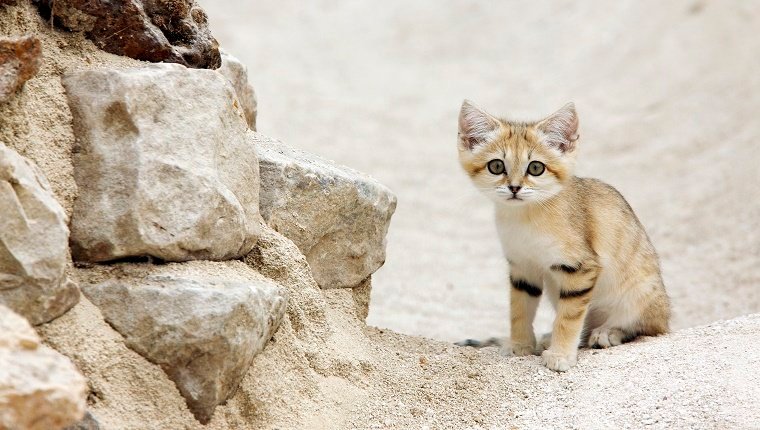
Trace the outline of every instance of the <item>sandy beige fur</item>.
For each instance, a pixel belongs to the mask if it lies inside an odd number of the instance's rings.
[[[497,225],[504,252],[510,266],[511,292],[511,349],[516,356],[541,353],[545,366],[558,371],[566,371],[575,364],[579,343],[602,348],[618,345],[639,335],[655,335],[667,332],[670,315],[670,303],[663,284],[657,255],[643,227],[626,201],[614,188],[598,180],[573,176],[578,139],[578,118],[573,105],[569,104],[542,121],[531,123],[516,122],[495,118],[465,101],[460,114],[459,133],[459,152],[461,165],[478,188],[494,201]],[[537,344],[533,329],[533,321],[541,294],[548,296],[556,311],[553,331]],[[501,160],[506,168],[504,174],[494,174],[487,166],[491,160]],[[543,162],[544,170],[535,176],[526,172],[530,162]]]

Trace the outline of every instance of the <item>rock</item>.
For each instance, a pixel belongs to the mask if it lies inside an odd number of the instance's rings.
[[[254,90],[248,80],[248,74],[246,66],[233,56],[221,49],[221,57],[222,59],[221,66],[217,71],[227,78],[232,84],[244,111],[247,122],[251,130],[256,130],[257,101]]]
[[[128,278],[109,280],[99,284],[91,284],[83,287],[84,294],[101,310],[106,321],[124,336],[126,345],[152,362],[161,366],[185,398],[189,408],[201,423],[208,423],[216,406],[231,397],[250,366],[255,355],[259,353],[279,325],[286,307],[285,290],[267,280],[243,282],[206,278],[197,279],[174,276],[150,276],[146,278]]]
[[[163,64],[138,69],[85,71],[66,76],[64,82],[74,118],[74,129],[79,147],[74,149],[75,177],[79,190],[72,217],[72,255],[77,260],[100,262],[134,256],[148,255],[171,261],[183,261],[195,259],[219,260],[242,257],[252,249],[259,235],[258,191],[258,164],[253,139],[230,84],[215,71],[188,69],[179,65]]]
[[[19,430],[55,430],[63,428],[81,419],[85,411],[87,389],[86,380],[66,357],[40,343],[40,339],[25,319],[0,304],[0,428]]]
[[[101,428],[99,423],[91,413],[87,411],[82,419],[78,422],[66,428],[65,430],[100,430]]]
[[[38,73],[41,63],[41,42],[36,36],[25,36],[14,38],[0,38],[0,103],[4,102],[16,93],[23,85],[28,80]]]
[[[265,221],[273,228],[293,241],[307,258],[315,279],[322,288],[354,287],[379,268],[385,262],[385,239],[389,223],[396,206],[396,197],[384,186],[368,176],[257,134],[256,143],[260,161],[261,186],[260,203],[261,213]]]
[[[33,324],[40,324],[51,320],[63,314],[79,301],[79,289],[64,275],[67,263],[69,233],[65,212],[53,194],[47,181],[38,167],[0,142],[0,222],[0,302],[25,317]]]
[[[34,0],[44,17],[48,18],[52,15],[56,23],[72,31],[83,31],[99,48],[111,53],[151,62],[161,62],[178,63],[189,67],[215,69],[220,66],[221,60],[217,42],[211,34],[208,25],[208,17],[194,0]]]

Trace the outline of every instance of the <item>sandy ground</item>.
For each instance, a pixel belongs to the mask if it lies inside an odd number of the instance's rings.
[[[224,47],[247,63],[259,100],[259,131],[374,175],[397,193],[400,202],[389,233],[387,264],[375,275],[369,324],[443,340],[504,335],[507,331],[506,263],[502,260],[492,224],[490,204],[475,191],[456,163],[456,117],[462,98],[469,98],[496,114],[533,118],[549,113],[571,99],[576,102],[581,120],[580,175],[599,177],[621,190],[643,221],[661,255],[665,280],[675,306],[674,329],[760,311],[760,154],[757,150],[760,104],[760,3],[742,1],[496,2],[487,4],[470,1],[307,2],[283,1],[242,2],[217,0],[201,2],[210,15],[212,30]],[[539,325],[546,326],[552,315],[544,308]]]
[[[371,335],[378,346],[397,351],[398,359],[389,361],[409,377],[408,383],[383,384],[378,395],[371,395],[361,411],[350,422],[357,428],[391,428],[546,429],[621,429],[625,428],[676,429],[760,429],[760,412],[753,406],[760,398],[760,376],[756,373],[760,360],[754,350],[754,340],[760,327],[760,316],[754,315],[684,330],[665,337],[641,339],[633,343],[606,350],[581,350],[577,367],[563,375],[543,368],[538,357],[504,358],[493,348],[484,348],[480,354],[471,348],[450,348],[432,343],[422,344],[413,337]]]

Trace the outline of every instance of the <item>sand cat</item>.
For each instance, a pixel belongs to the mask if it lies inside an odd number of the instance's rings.
[[[543,363],[551,370],[566,371],[575,365],[579,344],[602,348],[618,345],[640,335],[656,335],[669,330],[670,304],[662,281],[658,257],[643,227],[627,202],[613,187],[595,179],[574,177],[573,172],[578,145],[578,118],[573,104],[568,104],[546,118],[536,122],[519,122],[496,118],[465,101],[460,111],[458,145],[460,163],[478,189],[494,202],[497,228],[502,247],[510,268],[511,350],[516,355],[541,354]],[[541,295],[548,297],[557,312],[552,332],[544,336],[537,345],[532,324]]]

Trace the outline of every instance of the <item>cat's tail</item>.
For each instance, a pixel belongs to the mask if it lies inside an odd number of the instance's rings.
[[[455,345],[460,346],[468,346],[476,348],[480,348],[493,346],[502,347],[504,343],[503,339],[493,337],[485,340],[467,339],[455,343]]]

